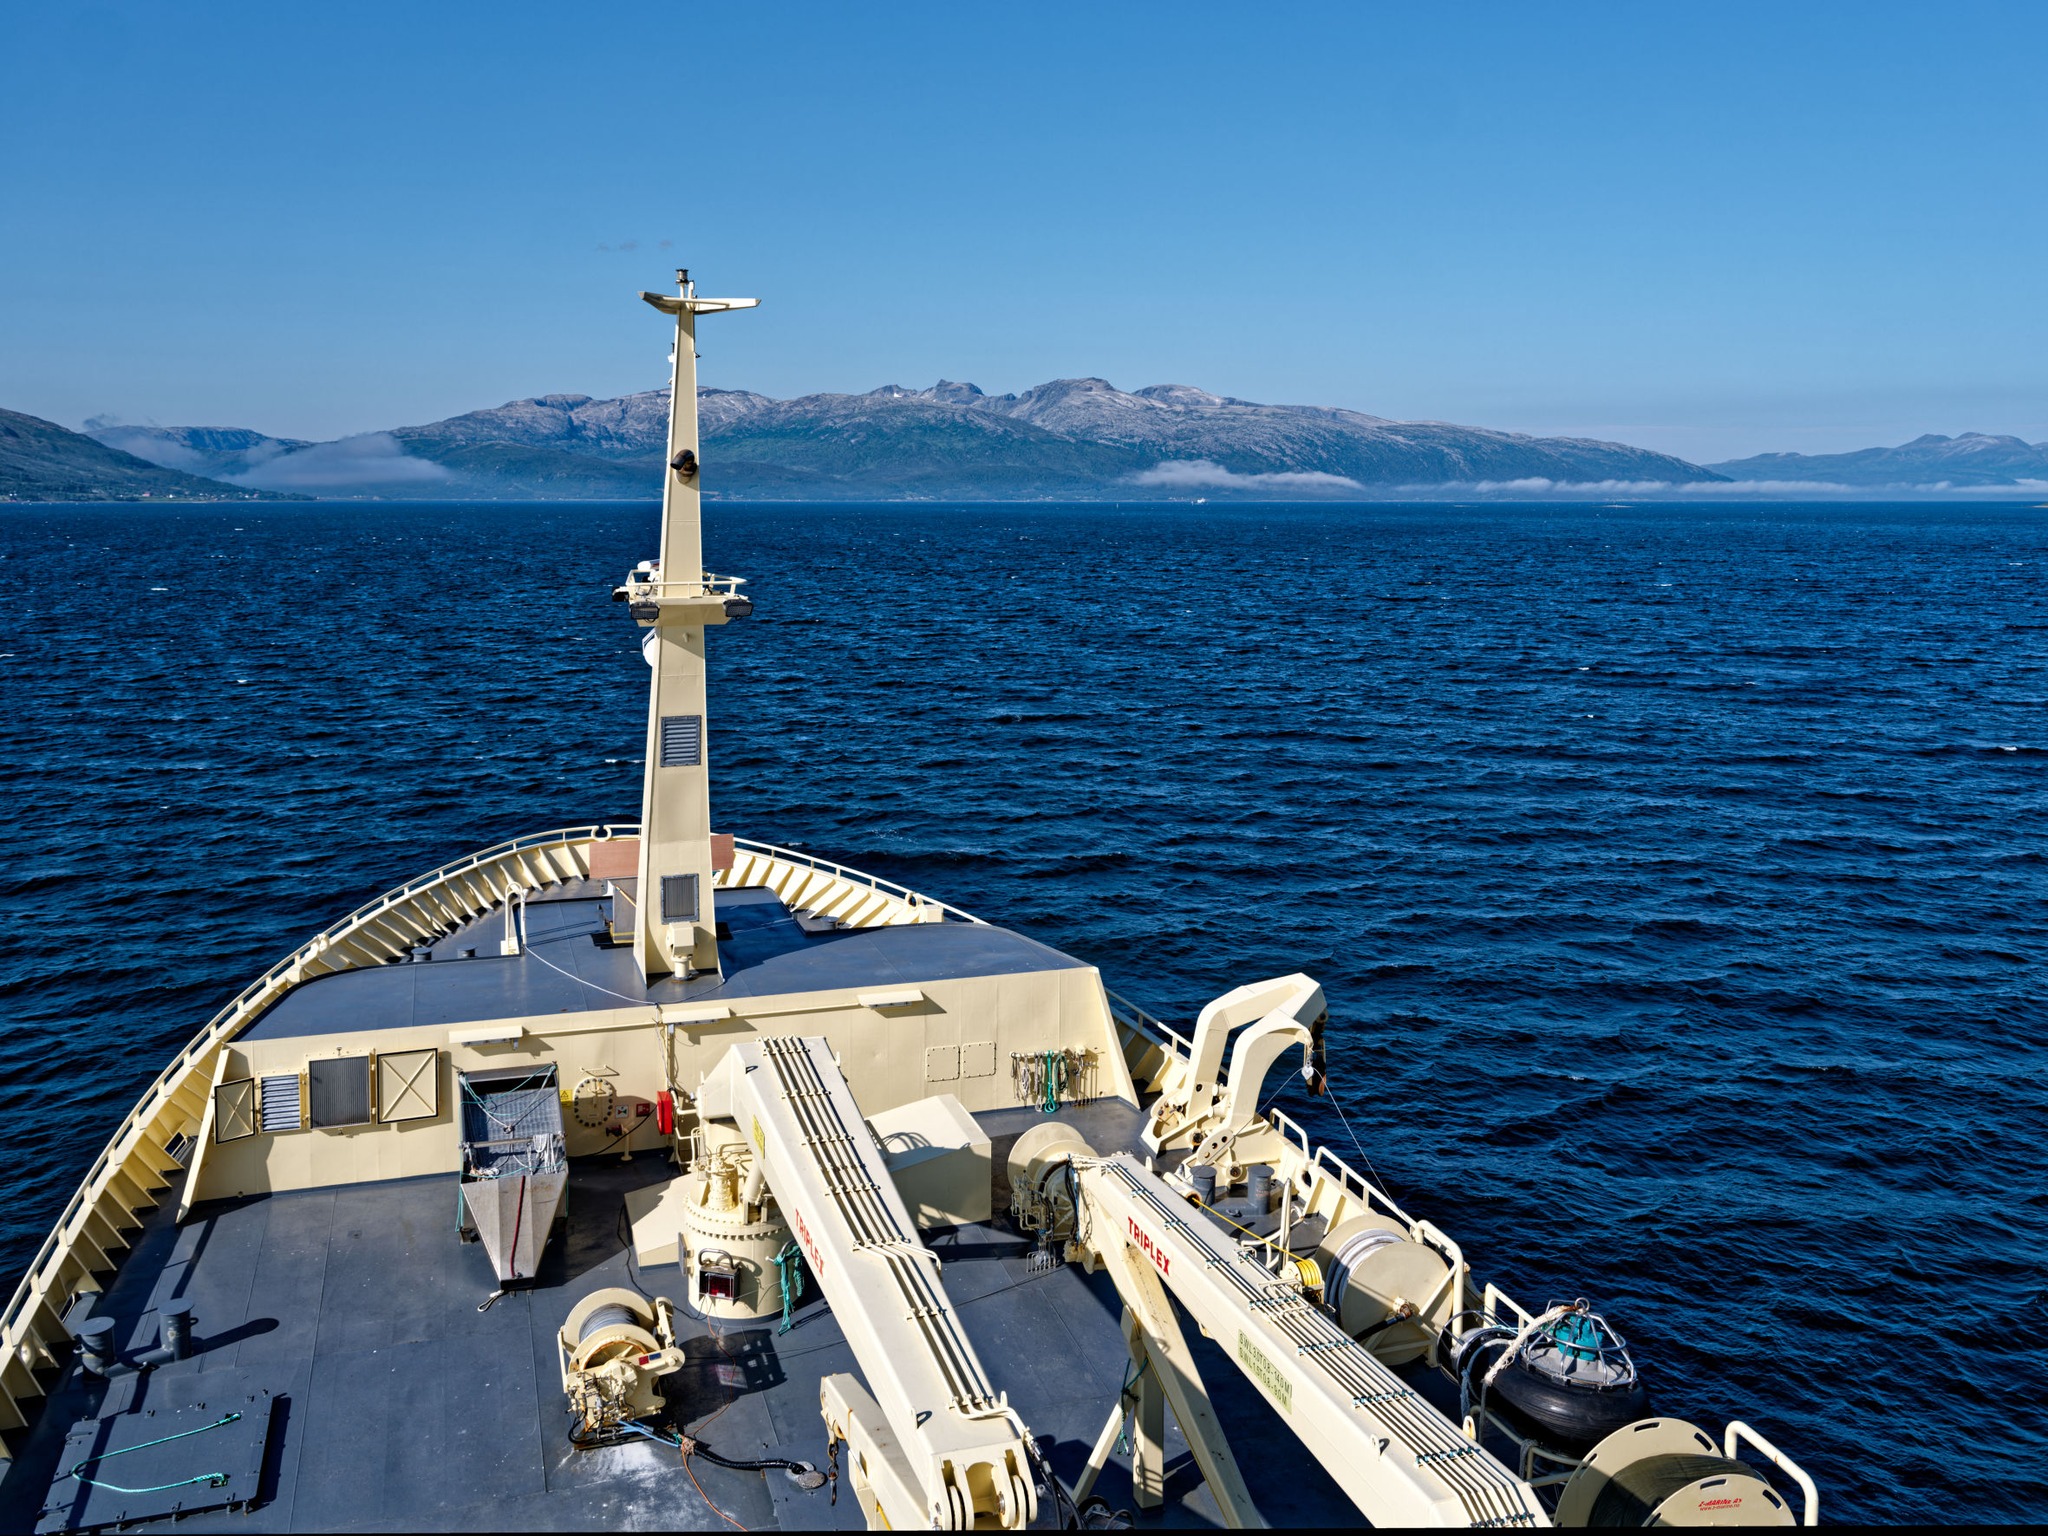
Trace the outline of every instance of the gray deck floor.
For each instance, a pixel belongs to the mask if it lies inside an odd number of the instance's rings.
[[[277,1195],[203,1207],[180,1229],[160,1210],[97,1306],[136,1351],[156,1342],[155,1305],[179,1297],[195,1303],[199,1354],[141,1379],[88,1384],[69,1366],[0,1481],[0,1531],[33,1529],[69,1426],[84,1414],[190,1402],[213,1380],[254,1382],[286,1398],[263,1504],[247,1513],[186,1517],[178,1529],[257,1531],[728,1528],[706,1499],[747,1529],[860,1528],[850,1488],[804,1492],[784,1477],[692,1463],[700,1493],[674,1452],[648,1443],[580,1453],[568,1446],[553,1334],[577,1300],[598,1286],[631,1284],[620,1219],[625,1189],[672,1175],[665,1158],[643,1153],[631,1163],[595,1159],[573,1167],[566,1234],[559,1228],[537,1286],[476,1312],[493,1283],[482,1248],[457,1242],[452,1178],[423,1178]],[[1126,1361],[1114,1291],[1072,1267],[1034,1272],[1025,1242],[996,1225],[933,1235],[947,1289],[990,1373],[1038,1436],[1051,1438],[1054,1468],[1071,1483],[1116,1397]],[[825,1373],[860,1370],[831,1314],[812,1289],[790,1332],[729,1327],[719,1336],[688,1320],[689,1366],[669,1383],[675,1416],[725,1456],[826,1459],[816,1382]],[[1201,1367],[1261,1510],[1274,1525],[1357,1524],[1357,1513],[1222,1352],[1189,1327]],[[1216,1524],[1216,1511],[1177,1432],[1170,1428],[1168,1506],[1137,1518],[1143,1527]],[[1102,1150],[1127,1142],[1138,1121],[1129,1107],[1110,1103],[1067,1112]],[[1040,1117],[1023,1108],[982,1117],[998,1148]],[[1118,1456],[1096,1490],[1116,1505],[1129,1505],[1128,1458]],[[671,1264],[638,1275],[647,1290],[677,1296],[679,1273]]]
[[[599,885],[572,881],[526,903],[526,951],[513,957],[498,954],[505,919],[493,910],[430,946],[433,961],[375,966],[323,976],[292,990],[244,1032],[244,1039],[282,1038],[383,1028],[443,1025],[618,1006],[621,1001],[695,1002],[1079,967],[1081,962],[1017,933],[987,924],[954,922],[806,933],[772,890],[747,888],[714,892],[715,915],[729,935],[719,941],[722,975],[646,984],[627,948],[600,947],[592,937],[606,928],[609,902]]]

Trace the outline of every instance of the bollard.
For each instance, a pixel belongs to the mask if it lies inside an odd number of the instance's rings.
[[[1273,1168],[1270,1164],[1251,1164],[1247,1169],[1247,1201],[1253,1214],[1264,1214],[1271,1208]]]
[[[81,1323],[74,1333],[82,1369],[89,1375],[103,1377],[110,1376],[119,1363],[114,1337],[115,1325],[111,1318],[93,1318]]]
[[[187,1300],[174,1300],[160,1308],[160,1347],[173,1360],[187,1359],[192,1351],[193,1304]]]

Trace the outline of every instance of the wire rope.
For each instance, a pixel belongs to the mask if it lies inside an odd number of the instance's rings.
[[[592,982],[554,963],[541,954],[529,943],[523,950],[524,954],[573,981],[598,992],[641,1006],[652,1006],[652,1000],[646,997],[633,997]]]
[[[1331,1103],[1336,1108],[1347,1134],[1359,1156],[1381,1191],[1391,1197],[1393,1192],[1376,1170],[1358,1139],[1340,1100],[1333,1089],[1329,1088],[1326,1076],[1326,1095]]]

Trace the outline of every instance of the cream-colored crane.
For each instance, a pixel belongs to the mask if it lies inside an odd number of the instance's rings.
[[[821,1378],[821,1404],[830,1437],[849,1448],[853,1484],[872,1528],[1022,1528],[1037,1512],[1029,1433],[1005,1396],[995,1390],[942,1287],[939,1260],[919,1240],[914,1218],[899,1193],[828,1043],[823,1038],[767,1038],[735,1044],[698,1091],[696,1110],[702,1120],[731,1120],[754,1150],[745,1201],[758,1203],[764,1183],[794,1235],[873,1391],[843,1373]]]
[[[1134,1326],[1128,1330],[1142,1381],[1157,1380],[1231,1525],[1264,1525],[1246,1494],[1167,1296],[1168,1290],[1264,1394],[1330,1475],[1375,1524],[1409,1526],[1538,1526],[1550,1524],[1529,1484],[1465,1436],[1301,1291],[1251,1260],[1228,1231],[1189,1206],[1184,1197],[1128,1154],[1072,1158],[1081,1215],[1077,1239],[1111,1273]],[[1141,1423],[1140,1439],[1156,1446],[1158,1434]],[[1139,1418],[1149,1407],[1141,1391]]]
[[[1529,1484],[1463,1434],[1316,1303],[1292,1267],[1281,1275],[1254,1259],[1234,1232],[1188,1203],[1188,1195],[1127,1152],[1098,1158],[1072,1126],[1051,1122],[1027,1131],[1009,1154],[1014,1213],[1085,1265],[1109,1271],[1124,1304],[1124,1337],[1138,1373],[1132,1478],[1140,1505],[1159,1502],[1166,1404],[1171,1405],[1227,1525],[1262,1526],[1167,1294],[1169,1290],[1207,1335],[1217,1340],[1354,1503],[1379,1526],[1547,1526],[1551,1523]],[[1302,974],[1237,988],[1204,1008],[1183,1077],[1154,1107],[1144,1138],[1153,1151],[1187,1148],[1189,1162],[1228,1170],[1273,1152],[1274,1130],[1257,1109],[1269,1068],[1293,1046],[1312,1054],[1323,1019],[1323,989]],[[1074,1493],[1087,1498],[1123,1423],[1118,1404]],[[1225,1072],[1225,1045],[1235,1031],[1238,1045]]]
[[[1804,1493],[1803,1522],[1815,1522],[1818,1493],[1804,1471],[1745,1425],[1731,1423],[1721,1443],[1681,1419],[1644,1419],[1614,1431],[1582,1458],[1526,1436],[1479,1401],[1459,1425],[1391,1367],[1431,1360],[1481,1313],[1517,1317],[1525,1340],[1545,1323],[1488,1286],[1481,1309],[1468,1307],[1469,1274],[1459,1247],[1429,1221],[1416,1221],[1274,1114],[1260,1110],[1267,1073],[1287,1050],[1301,1046],[1312,1085],[1324,1013],[1323,992],[1311,978],[1298,974],[1242,986],[1210,1003],[1171,1068],[1141,1138],[1149,1156],[1097,1155],[1073,1126],[1051,1121],[1020,1136],[1008,1157],[1014,1219],[1068,1259],[1108,1271],[1125,1306],[1125,1338],[1134,1368],[1133,1493],[1141,1508],[1162,1502],[1164,1410],[1170,1404],[1227,1524],[1262,1526],[1176,1314],[1175,1301],[1256,1387],[1339,1487],[1374,1525],[1551,1526],[1539,1486],[1559,1488],[1556,1524],[1793,1524],[1791,1509],[1754,1467],[1735,1458],[1744,1442],[1783,1469]],[[1279,1202],[1276,1230],[1244,1227],[1207,1192],[1253,1181],[1270,1177]],[[1119,1398],[1072,1493],[1085,1501],[1125,1425],[1126,1402]],[[1519,1469],[1498,1460],[1491,1445],[1518,1447]],[[1290,1220],[1309,1238],[1289,1245]],[[1171,1179],[1156,1163],[1174,1158]]]

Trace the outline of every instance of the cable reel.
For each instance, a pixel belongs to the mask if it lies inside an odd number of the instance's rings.
[[[649,1299],[624,1288],[603,1288],[589,1294],[571,1311],[557,1337],[563,1387],[575,1424],[570,1438],[585,1441],[612,1432],[626,1421],[653,1417],[665,1404],[658,1390],[659,1379],[686,1364],[685,1352],[677,1346],[671,1304],[664,1298]]]
[[[1011,1189],[1011,1216],[1019,1231],[1041,1234],[1041,1242],[1066,1241],[1074,1234],[1076,1215],[1072,1190],[1056,1175],[1077,1156],[1092,1157],[1095,1150],[1074,1127],[1054,1120],[1034,1126],[1015,1141],[1006,1163]]]
[[[1618,1526],[1795,1525],[1794,1512],[1757,1467],[1726,1455],[1700,1428],[1681,1420],[1654,1418],[1626,1426],[1603,1438],[1572,1474],[1560,1494],[1555,1520],[1559,1526]]]

